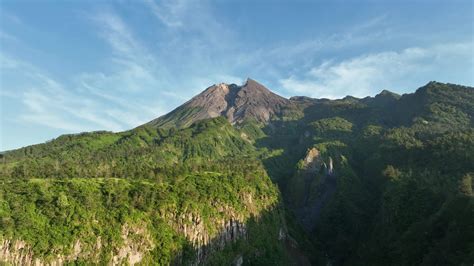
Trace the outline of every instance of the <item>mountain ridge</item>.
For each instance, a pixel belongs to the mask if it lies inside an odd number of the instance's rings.
[[[242,85],[230,84],[224,83],[214,84],[170,112],[151,121],[145,124],[157,127],[186,127],[199,120],[224,116],[232,125],[241,123],[247,120],[252,120],[262,124],[266,124],[272,120],[290,119],[294,119],[303,115],[303,109],[309,106],[320,103],[338,101],[349,101],[381,108],[399,103],[401,99],[411,101],[415,104],[421,104],[420,100],[427,97],[429,93],[433,94],[440,93],[438,87],[454,86],[461,89],[469,88],[468,86],[458,85],[433,81],[429,82],[412,93],[405,93],[401,95],[385,89],[376,95],[359,98],[349,95],[340,99],[313,98],[306,96],[293,96],[288,99],[273,92],[265,86],[250,78]]]
[[[469,86],[431,81],[410,93],[405,93],[401,95],[385,89],[373,96],[367,96],[363,98],[357,98],[349,95],[339,99],[315,98],[307,96],[293,96],[288,99],[281,96],[273,92],[253,79],[248,78],[246,82],[241,86],[231,83],[221,83],[212,85],[171,111],[135,128],[139,128],[144,126],[163,127],[167,128],[171,127],[184,128],[200,120],[223,116],[232,124],[237,124],[242,122],[246,119],[254,120],[264,124],[275,118],[280,120],[286,112],[296,112],[301,114],[303,109],[318,103],[332,102],[336,101],[353,101],[377,107],[382,107],[386,105],[392,105],[403,100],[410,102],[399,108],[406,108],[407,104],[419,104],[422,99],[428,97],[427,94],[433,94],[440,93],[440,89],[434,89],[434,87],[440,87],[453,86],[462,90],[472,90],[473,88]],[[249,111],[241,105],[237,112],[235,110],[235,101],[238,95],[242,91],[244,92],[250,89],[245,87],[249,82],[254,85],[249,88],[256,87],[277,100],[279,104],[278,108],[269,110],[265,110],[268,106],[264,106],[264,113],[256,116],[254,112],[259,109],[255,102],[249,102],[253,106]],[[112,132],[105,130],[97,130],[95,131],[66,134],[60,135],[63,136],[85,134],[89,133]],[[20,148],[9,150],[0,151],[0,154],[7,152],[21,149],[36,144],[31,144]],[[215,98],[218,98],[219,106],[214,102]],[[238,113],[235,120],[232,115]],[[474,122],[474,115],[471,117]],[[210,106],[210,110],[206,110]]]

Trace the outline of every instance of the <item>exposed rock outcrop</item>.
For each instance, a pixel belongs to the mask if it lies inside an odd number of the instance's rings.
[[[195,251],[195,260],[194,264],[198,265],[205,261],[213,252],[223,249],[226,245],[239,239],[247,237],[247,228],[242,218],[235,214],[228,220],[223,219],[219,220],[221,229],[215,235],[207,229],[203,221],[199,215],[188,213],[175,217],[170,215],[168,220],[175,230],[184,234],[193,246]],[[25,241],[19,240],[14,241],[10,240],[4,240],[0,242],[0,262],[5,262],[14,265],[63,265],[76,260],[79,258],[84,258],[92,262],[99,262],[99,256],[102,246],[100,237],[98,237],[94,253],[82,250],[81,243],[78,239],[72,247],[72,253],[68,255],[57,254],[55,258],[48,259],[44,259],[36,257],[31,247]],[[139,263],[149,251],[153,249],[155,246],[151,237],[147,232],[145,224],[139,225],[134,225],[124,224],[122,227],[122,245],[113,249],[111,256],[111,260],[107,264],[114,265],[121,265],[125,264],[132,265]],[[229,211],[229,209],[223,208],[223,211]]]
[[[5,262],[14,265],[33,265],[37,266],[44,265],[48,265],[57,266],[67,264],[81,258],[83,258],[91,262],[99,263],[99,257],[102,247],[102,241],[98,236],[94,249],[90,251],[83,250],[81,241],[77,239],[71,248],[72,252],[67,255],[63,254],[59,251],[53,258],[46,259],[35,256],[31,246],[22,240],[4,240],[0,242],[0,262]],[[133,265],[141,261],[148,251],[154,248],[153,242],[144,225],[136,225],[132,226],[125,223],[122,227],[122,236],[123,244],[112,251],[111,260],[107,264],[114,265],[122,265],[124,264]]]
[[[214,252],[222,249],[228,244],[242,238],[247,238],[247,228],[245,223],[246,218],[239,214],[232,209],[226,206],[217,206],[217,204],[213,204],[226,218],[216,218],[211,222],[220,226],[218,232],[212,231],[208,228],[199,214],[193,213],[186,213],[176,216],[170,213],[165,216],[165,218],[172,227],[178,232],[182,233],[192,245],[195,251],[195,260],[194,264],[201,264]],[[252,201],[251,197],[244,200],[248,203]]]
[[[221,229],[214,235],[207,229],[199,215],[190,213],[174,217],[170,216],[169,222],[178,232],[183,233],[193,246],[195,251],[195,260],[193,264],[197,265],[202,263],[214,252],[222,249],[228,244],[234,242],[239,239],[247,237],[247,228],[242,217],[235,216],[227,220],[220,220]],[[80,240],[76,241],[72,248],[72,253],[68,255],[57,254],[55,258],[48,259],[44,259],[36,257],[31,247],[25,241],[19,240],[14,241],[10,240],[4,240],[0,242],[0,262],[5,262],[14,265],[63,265],[81,258],[85,258],[89,261],[98,263],[102,246],[100,237],[99,236],[93,253],[82,250]],[[132,226],[125,223],[122,227],[122,245],[113,249],[111,256],[111,260],[107,264],[114,265],[134,265],[142,261],[145,255],[155,247],[152,239],[146,230],[146,225]]]
[[[144,221],[137,224],[124,223],[121,227],[121,241],[112,243],[102,241],[100,235],[87,236],[87,240],[78,238],[71,246],[55,247],[48,255],[34,254],[33,248],[26,241],[5,239],[0,241],[0,264],[3,262],[15,265],[64,265],[80,259],[92,263],[106,263],[110,265],[121,265],[125,264],[132,265],[148,260],[147,255],[156,248],[153,238],[148,229],[150,225]],[[223,249],[227,245],[241,239],[246,239],[248,230],[245,222],[252,217],[257,219],[262,211],[269,210],[274,207],[275,201],[265,201],[262,195],[258,195],[248,192],[241,192],[240,201],[245,211],[237,210],[231,205],[217,201],[209,203],[209,207],[218,212],[216,215],[203,217],[201,210],[186,209],[178,211],[173,206],[169,209],[160,209],[158,216],[172,228],[178,234],[184,236],[195,252],[191,258],[187,252],[186,263],[189,263],[189,258],[193,259],[193,264],[202,264],[215,252]],[[178,264],[184,263],[178,253],[173,260]],[[89,242],[95,238],[97,243]],[[102,261],[109,257],[108,261]]]
[[[328,168],[327,175],[332,176],[334,175],[333,162],[332,157],[329,157],[329,164]]]
[[[45,260],[40,258],[35,257],[32,248],[25,241],[21,240],[10,240],[6,239],[0,242],[0,262],[5,262],[14,265],[34,265],[38,266],[45,265],[52,265],[50,266],[62,265],[67,262],[76,260],[84,255],[81,246],[81,242],[78,240],[75,242],[72,248],[72,253],[68,255],[59,254],[55,257],[49,260]]]
[[[154,244],[152,240],[150,235],[146,232],[146,225],[132,226],[125,224],[122,228],[122,236],[123,244],[113,252],[111,264],[115,265],[119,265],[126,264],[133,265],[140,262],[146,254],[146,253],[154,248]]]
[[[305,171],[314,172],[314,173],[318,172],[321,165],[322,161],[320,157],[320,152],[315,148],[311,148],[307,153],[303,161],[303,166]]]
[[[306,155],[301,162],[301,166],[293,178],[289,187],[290,191],[288,192],[293,195],[292,202],[292,207],[295,215],[307,232],[311,232],[314,228],[314,226],[319,218],[321,210],[329,200],[336,188],[336,184],[334,168],[334,163],[332,157],[323,158],[319,150],[313,147],[314,148],[309,149]]]

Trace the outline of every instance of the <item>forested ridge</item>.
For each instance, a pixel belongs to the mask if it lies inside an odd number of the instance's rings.
[[[234,235],[228,236],[250,260],[256,250],[281,249],[279,243],[273,243],[283,225],[279,203],[279,192],[269,178],[260,162],[253,159],[257,153],[255,148],[241,138],[237,131],[223,117],[197,123],[187,129],[179,130],[174,129],[164,130],[144,126],[124,133],[96,132],[62,136],[47,143],[28,147],[7,154],[2,169],[2,219],[1,236],[6,239],[20,239],[30,244],[34,255],[53,262],[57,253],[71,254],[75,242],[80,240],[82,252],[96,252],[93,257],[89,254],[78,256],[79,261],[110,261],[117,248],[124,244],[123,225],[147,228],[147,232],[134,237],[145,239],[137,244],[138,251],[146,255],[141,263],[167,264],[171,263],[186,264],[204,260],[208,263],[222,264],[240,254],[233,250],[223,252],[228,255],[222,258],[213,254],[199,255],[197,249],[204,245],[209,245],[211,250],[223,244],[216,240],[228,221],[250,224],[243,230],[258,230],[266,234],[249,234],[249,238],[241,241]],[[285,253],[266,254],[260,259],[257,255],[254,261],[285,261]],[[103,248],[93,251],[99,238]],[[263,226],[257,225],[252,221],[261,219]],[[193,228],[198,223],[199,228]]]
[[[52,262],[59,260],[80,263],[98,262],[158,264],[228,264],[241,262],[252,265],[298,264],[331,265],[471,265],[474,261],[474,202],[472,182],[474,174],[474,88],[431,81],[414,93],[401,95],[384,91],[374,97],[333,100],[293,97],[266,122],[246,117],[244,121],[233,125],[223,116],[197,121],[183,127],[144,125],[128,131],[116,133],[102,131],[61,136],[48,142],[2,153],[2,165],[0,169],[0,242],[13,253],[15,241],[23,241],[27,247],[30,261]],[[185,110],[179,109],[178,117],[166,116],[166,123],[176,125]]]

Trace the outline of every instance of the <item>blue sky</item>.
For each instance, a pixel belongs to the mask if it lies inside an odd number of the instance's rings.
[[[56,0],[10,1],[0,0],[0,65],[1,127],[0,150],[6,150],[46,141],[62,134],[96,130],[120,131],[135,127],[166,113],[212,84],[223,82],[240,84],[248,77],[255,79],[283,96],[303,95],[317,97],[337,98],[349,95],[361,97],[378,93],[384,88],[400,93],[410,92],[432,80],[474,86],[474,9],[472,1],[283,1],[209,1],[205,0],[63,1]]]

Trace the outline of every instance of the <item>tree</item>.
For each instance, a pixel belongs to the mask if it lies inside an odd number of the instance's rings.
[[[473,195],[472,184],[472,177],[471,173],[469,173],[465,175],[461,179],[459,187],[460,192],[466,195]]]
[[[388,165],[384,171],[383,170],[383,175],[390,179],[389,180],[393,181],[398,180],[401,174],[401,172],[397,169],[391,165]]]

